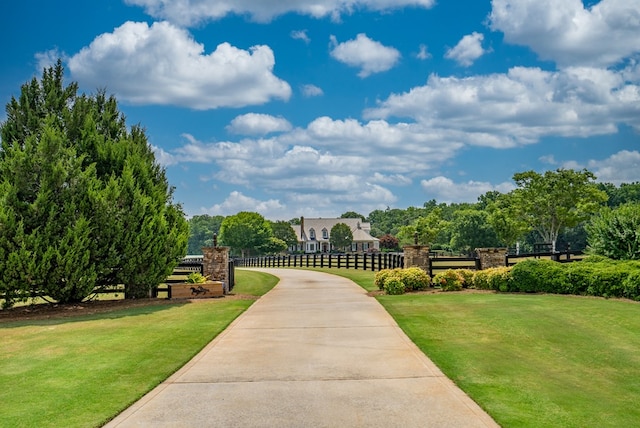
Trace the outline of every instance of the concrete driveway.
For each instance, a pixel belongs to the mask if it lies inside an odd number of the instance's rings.
[[[107,427],[445,427],[496,427],[496,423],[465,394],[450,381],[409,339],[375,299],[367,296],[364,290],[347,279],[318,272],[283,269],[255,269],[276,275],[281,279],[278,285],[254,304],[192,360],[167,380],[109,423]]]

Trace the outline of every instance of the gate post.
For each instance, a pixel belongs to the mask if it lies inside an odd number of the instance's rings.
[[[508,248],[476,248],[475,250],[479,260],[480,265],[480,269],[485,269],[495,267],[501,267],[505,266],[505,262],[508,251]]]
[[[430,273],[430,260],[429,255],[430,247],[423,245],[411,245],[403,247],[404,255],[404,268],[417,267],[423,269],[425,272]]]
[[[229,272],[229,247],[217,247],[217,237],[214,233],[214,247],[202,247],[203,257],[203,275],[209,279],[224,282],[225,294],[235,285],[228,283],[231,279]]]

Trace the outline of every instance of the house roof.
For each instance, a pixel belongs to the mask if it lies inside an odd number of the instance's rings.
[[[367,242],[378,241],[378,239],[370,235],[371,228],[370,223],[364,222],[358,218],[301,218],[301,225],[293,225],[292,227],[296,235],[299,242],[310,241],[310,232],[312,228],[315,232],[316,240],[321,241],[326,241],[329,239],[323,239],[323,229],[327,229],[327,233],[330,237],[331,230],[336,224],[343,223],[350,227],[352,232],[354,242]]]

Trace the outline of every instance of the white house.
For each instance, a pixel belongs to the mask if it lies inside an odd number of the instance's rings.
[[[375,251],[379,250],[379,239],[375,238],[370,235],[371,228],[370,223],[362,222],[361,218],[307,218],[301,217],[300,221],[300,225],[291,225],[297,237],[298,246],[290,249],[294,251],[303,251],[306,253],[313,253],[317,252],[326,253],[330,252],[332,248],[330,241],[330,236],[331,230],[336,224],[343,223],[350,227],[353,237],[351,251],[356,252],[362,252]]]

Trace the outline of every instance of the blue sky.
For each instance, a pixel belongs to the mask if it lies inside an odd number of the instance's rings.
[[[186,214],[232,215],[240,211],[255,211],[274,221],[296,217],[334,217],[351,210],[366,215],[375,209],[416,207],[433,198],[440,202],[473,202],[487,190],[511,191],[513,173],[532,169],[541,172],[562,167],[591,169],[601,181],[616,183],[640,181],[640,0],[460,0],[456,1],[410,0],[151,0],[65,1],[24,0],[1,5],[2,65],[0,69],[0,101],[4,106],[23,84],[60,57],[64,62],[67,78],[79,83],[82,92],[94,93],[99,87],[116,96],[129,124],[142,124]]]

